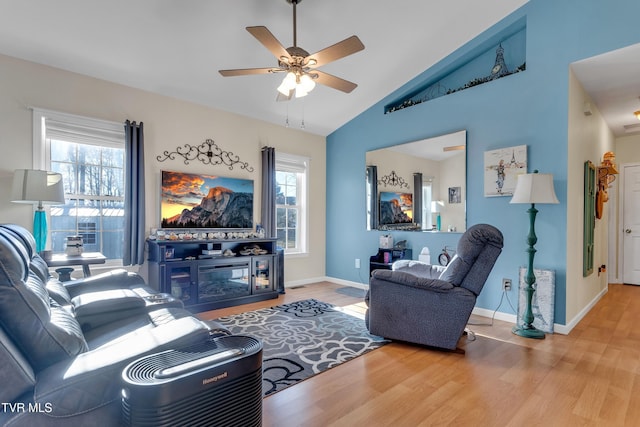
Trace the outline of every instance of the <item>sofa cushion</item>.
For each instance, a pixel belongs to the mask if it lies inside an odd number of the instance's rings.
[[[0,402],[11,402],[30,390],[32,390],[36,382],[34,373],[26,359],[11,341],[1,327],[0,329],[0,367],[0,384],[3,384],[0,388]]]
[[[46,288],[48,293],[51,298],[55,300],[58,304],[63,305],[71,305],[71,298],[65,286],[57,278],[50,277],[46,282]]]
[[[36,274],[28,269],[28,257],[24,250],[8,235],[0,232],[0,324],[32,366],[36,372],[43,368],[59,361],[76,355],[87,350],[87,345],[77,321],[70,313],[50,299],[44,284]]]

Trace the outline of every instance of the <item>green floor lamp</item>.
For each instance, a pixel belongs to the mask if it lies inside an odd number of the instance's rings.
[[[34,215],[33,230],[33,234],[36,241],[36,249],[38,253],[45,249],[48,231],[47,230],[46,213],[44,210],[43,205],[65,204],[62,174],[54,172],[41,170],[23,169],[19,169],[14,172],[12,187],[12,202],[19,203],[34,204],[38,206]]]
[[[535,204],[555,204],[559,203],[554,191],[553,178],[553,174],[539,174],[537,170],[530,174],[523,174],[518,176],[515,190],[510,203],[531,204],[531,206],[528,210],[530,224],[529,233],[527,237],[528,249],[528,265],[525,278],[526,306],[526,310],[523,317],[523,324],[515,326],[512,330],[513,334],[528,338],[545,339],[545,333],[533,326],[534,318],[532,307],[532,300],[535,290],[534,285],[536,281],[533,266],[533,262],[536,251],[534,247],[537,241],[535,230],[535,219],[538,211],[535,207]]]

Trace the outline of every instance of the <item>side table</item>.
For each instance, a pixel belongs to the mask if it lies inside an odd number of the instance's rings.
[[[85,278],[91,276],[90,265],[99,264],[103,264],[106,262],[106,258],[101,252],[88,252],[77,255],[68,255],[64,253],[58,253],[52,254],[50,258],[44,259],[49,267],[66,267],[80,265],[82,267]]]

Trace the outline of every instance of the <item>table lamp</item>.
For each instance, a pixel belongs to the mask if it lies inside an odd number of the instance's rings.
[[[47,234],[46,212],[44,210],[43,205],[57,205],[65,203],[63,181],[61,173],[41,170],[23,169],[19,169],[14,172],[11,197],[12,202],[18,203],[37,204],[37,209],[34,215],[33,234],[36,241],[36,251],[40,252],[45,249]]]
[[[436,230],[440,231],[441,229],[441,215],[442,207],[444,203],[445,202],[437,200],[431,202],[431,213],[435,213],[436,215]]]
[[[510,203],[521,203],[532,204],[528,211],[530,224],[527,238],[528,248],[528,265],[525,278],[526,304],[526,310],[523,317],[523,322],[522,326],[516,325],[512,330],[513,334],[528,338],[545,339],[545,333],[533,326],[534,317],[532,309],[532,300],[535,290],[534,285],[536,281],[533,266],[533,262],[536,251],[534,247],[537,241],[534,227],[536,215],[538,211],[535,207],[535,204],[555,204],[559,203],[554,191],[553,178],[553,174],[539,174],[536,169],[532,174],[523,174],[518,176],[516,186]]]

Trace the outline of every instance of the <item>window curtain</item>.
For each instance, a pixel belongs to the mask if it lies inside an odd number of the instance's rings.
[[[124,216],[124,238],[123,265],[142,265],[144,261],[145,235],[145,189],[144,166],[144,148],[143,123],[131,122],[127,120],[124,125],[125,129],[125,187]]]
[[[276,201],[275,197],[276,193],[275,171],[275,149],[272,147],[264,147],[262,150],[262,190],[261,217],[262,225],[264,229],[266,237],[276,237],[276,218],[275,211]]]
[[[414,173],[413,178],[414,182],[413,183],[414,188],[413,193],[413,220],[415,224],[420,224],[422,216],[423,206],[423,177],[422,173]]]
[[[367,204],[369,228],[372,230],[377,229],[379,212],[378,207],[378,189],[377,166],[373,165],[368,165],[366,168],[367,193]]]

